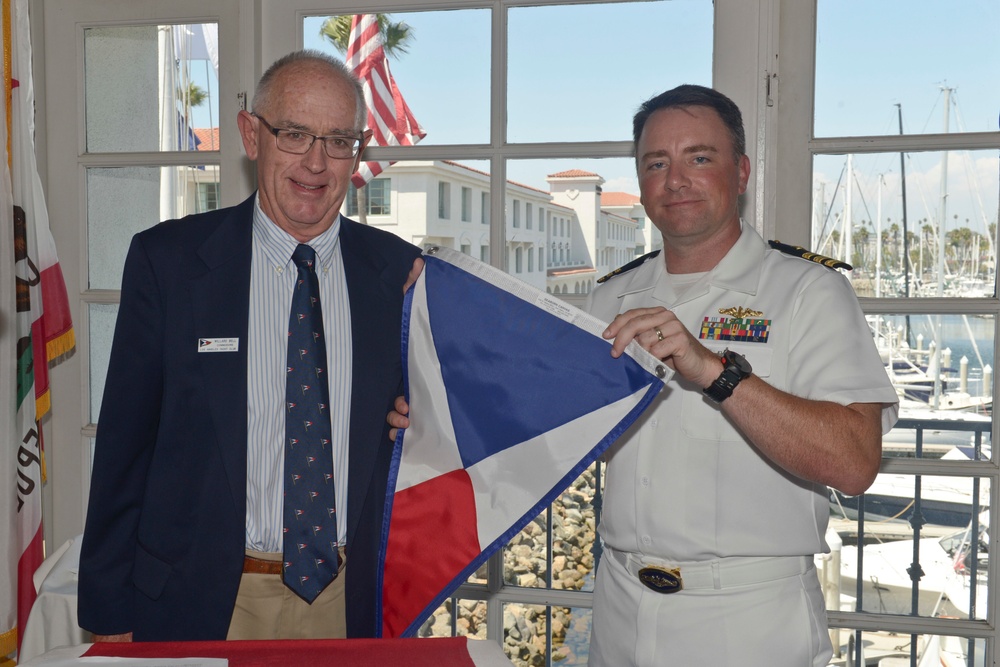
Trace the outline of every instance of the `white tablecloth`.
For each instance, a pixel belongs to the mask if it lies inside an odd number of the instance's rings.
[[[32,658],[56,647],[78,645],[90,641],[91,635],[79,627],[77,619],[77,591],[80,550],[82,535],[67,541],[45,559],[34,575],[34,583],[38,596],[31,610],[25,626],[18,663],[23,664]]]

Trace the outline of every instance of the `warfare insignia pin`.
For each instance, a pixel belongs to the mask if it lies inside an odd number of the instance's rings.
[[[683,584],[680,568],[669,568],[654,566],[646,566],[638,571],[638,577],[644,585],[654,591],[665,594],[674,593],[683,589]]]
[[[741,307],[720,308],[718,312],[722,315],[729,315],[735,318],[740,319],[751,317],[758,318],[763,316],[762,312],[747,308]]]

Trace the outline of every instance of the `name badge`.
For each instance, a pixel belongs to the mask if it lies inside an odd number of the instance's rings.
[[[239,348],[239,338],[198,338],[198,353],[221,352],[237,352]]]

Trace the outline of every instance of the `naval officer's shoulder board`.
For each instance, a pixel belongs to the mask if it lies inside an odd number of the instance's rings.
[[[613,277],[629,271],[638,267],[650,259],[659,255],[660,250],[656,250],[641,256],[615,269],[606,275],[600,278],[595,281],[599,284],[603,283]]]
[[[771,248],[787,254],[805,259],[827,267],[831,269],[844,269],[849,271],[853,269],[852,265],[842,261],[814,253],[800,246],[794,246],[782,243],[776,240],[769,240],[768,243]]]

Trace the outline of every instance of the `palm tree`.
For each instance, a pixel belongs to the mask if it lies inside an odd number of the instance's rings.
[[[871,234],[867,226],[863,223],[854,233],[853,238],[854,247],[852,251],[851,263],[855,266],[860,267],[864,267],[867,271],[868,261],[870,256],[869,245],[869,241]]]
[[[208,93],[194,82],[188,82],[187,90],[179,89],[177,96],[184,104],[185,108],[201,106],[208,97]]]
[[[202,88],[192,81],[189,81],[187,87],[178,87],[176,91],[177,98],[182,104],[183,112],[184,132],[193,132],[191,129],[191,109],[202,105],[208,97],[208,93]],[[192,145],[189,149],[194,150],[195,146]],[[186,139],[182,145],[187,145]]]
[[[375,14],[383,44],[387,56],[395,58],[400,54],[408,53],[409,46],[414,34],[412,28],[404,22],[392,22],[388,14]],[[320,35],[325,38],[342,54],[346,54],[348,45],[353,15],[329,16],[320,27]]]
[[[394,58],[401,54],[408,53],[408,49],[414,35],[412,28],[404,22],[392,22],[388,14],[376,14],[376,20],[378,24],[384,50],[387,56]],[[320,27],[320,35],[328,41],[342,54],[347,54],[353,15],[329,16]],[[357,215],[359,222],[366,224],[367,210],[367,197],[366,188],[357,188]]]

